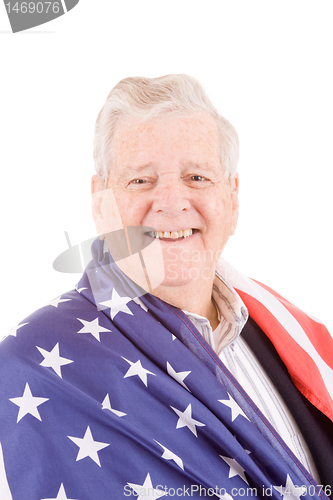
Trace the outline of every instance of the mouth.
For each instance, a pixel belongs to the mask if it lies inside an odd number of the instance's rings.
[[[153,238],[157,239],[166,240],[173,240],[173,241],[187,238],[191,236],[193,234],[199,230],[193,229],[182,229],[184,230],[174,231],[151,231],[147,233],[145,234],[147,234]]]

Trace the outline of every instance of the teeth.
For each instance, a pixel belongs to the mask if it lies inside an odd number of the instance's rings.
[[[159,238],[176,239],[181,238],[185,238],[190,236],[194,233],[192,229],[186,229],[184,230],[168,232],[170,231],[153,231],[148,233],[151,237],[159,239]]]

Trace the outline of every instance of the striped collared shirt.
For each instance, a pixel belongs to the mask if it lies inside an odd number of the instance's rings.
[[[305,440],[297,424],[285,403],[256,357],[245,341],[240,337],[240,333],[248,318],[248,310],[237,293],[217,271],[212,292],[212,299],[216,307],[220,323],[217,328],[213,331],[207,318],[185,311],[184,312],[240,384],[259,408],[296,456],[318,482],[320,480],[312,456]]]

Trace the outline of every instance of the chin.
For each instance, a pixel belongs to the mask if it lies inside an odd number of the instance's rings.
[[[188,263],[181,265],[177,264],[173,262],[174,263],[165,263],[165,276],[163,281],[161,284],[165,286],[176,286],[174,287],[184,286],[196,282],[213,281],[214,275],[214,267],[208,264],[204,267],[193,264]]]
[[[173,287],[177,288],[191,284],[192,282],[196,280],[176,278],[170,279],[172,278],[165,277],[165,278],[161,284],[160,286],[172,288]],[[154,294],[154,290],[152,293]]]

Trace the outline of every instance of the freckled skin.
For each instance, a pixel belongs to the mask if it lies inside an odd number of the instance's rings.
[[[149,226],[158,231],[175,231],[192,228],[197,230],[192,236],[175,242],[161,241],[166,276],[162,284],[153,291],[155,295],[176,306],[211,318],[212,323],[216,323],[216,312],[210,300],[216,262],[230,235],[234,233],[238,215],[238,177],[226,182],[220,156],[218,131],[215,121],[208,113],[201,112],[196,114],[178,116],[174,115],[144,122],[129,120],[122,120],[116,128],[114,140],[114,161],[110,170],[107,187],[112,189],[124,226]],[[93,181],[93,192],[102,188],[96,177]]]

